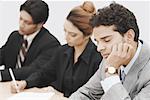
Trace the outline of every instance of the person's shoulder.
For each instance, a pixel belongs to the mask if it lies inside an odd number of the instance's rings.
[[[142,46],[139,56],[139,58],[138,62],[139,62],[138,66],[140,66],[139,77],[141,80],[150,81],[150,73],[149,75],[150,71],[150,48],[148,44],[149,43],[147,43],[144,41],[142,41]]]
[[[18,31],[19,30],[15,30],[14,32],[13,30],[9,36],[9,38],[16,38],[21,36]]]
[[[53,36],[49,30],[47,28],[43,27],[42,27],[40,31],[41,33],[46,35]]]
[[[71,48],[66,44],[60,46],[56,49],[55,54],[58,55],[60,55],[65,53],[68,49],[69,48]],[[56,54],[56,53],[57,53],[58,54]]]
[[[146,42],[141,40],[142,46],[143,48],[148,50],[149,52],[150,50],[150,44]]]
[[[59,47],[59,48],[64,51],[70,48],[68,45],[69,44],[65,44]]]
[[[68,49],[72,47],[68,46],[68,44],[64,44],[64,45],[59,46],[57,50],[58,51],[64,52],[68,50]]]
[[[41,39],[45,39],[43,40],[48,41],[49,39],[50,42],[55,41],[53,42],[58,42],[59,45],[60,43],[56,37],[49,32],[49,30],[43,27],[40,32],[40,34],[41,34],[43,38]]]
[[[143,67],[139,72],[138,77],[140,81],[140,82],[145,83],[146,86],[146,83],[150,82],[150,60],[146,63],[148,64],[143,65]]]
[[[11,35],[20,35],[18,31],[19,30],[16,30],[12,31]]]

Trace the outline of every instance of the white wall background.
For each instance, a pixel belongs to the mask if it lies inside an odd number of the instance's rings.
[[[65,40],[63,28],[64,21],[67,15],[72,8],[83,3],[85,1],[64,1],[44,0],[48,3],[50,10],[50,15],[48,20],[46,24],[45,23],[45,27],[49,29],[52,34],[57,37],[59,41],[63,44],[65,43]],[[22,3],[24,3],[25,0],[0,0],[0,40],[0,47],[5,43],[8,37],[13,30],[17,30],[18,28],[19,12],[19,8]],[[132,11],[135,15],[137,19],[140,30],[140,38],[148,42],[150,41],[150,1],[144,1],[140,0],[142,1],[115,1],[123,5]],[[109,5],[111,1],[110,0],[108,1],[93,1],[97,9]]]

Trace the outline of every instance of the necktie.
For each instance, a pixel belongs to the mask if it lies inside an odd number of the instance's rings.
[[[122,83],[122,85],[125,80],[126,75],[124,71],[124,70],[119,71],[122,72],[120,74],[120,78]]]
[[[19,56],[20,64],[19,66],[20,68],[23,64],[26,56],[28,44],[27,40],[23,39],[22,45],[20,51]]]
[[[25,58],[27,50],[28,43],[27,40],[23,40],[22,47],[21,46],[21,51],[24,57]]]

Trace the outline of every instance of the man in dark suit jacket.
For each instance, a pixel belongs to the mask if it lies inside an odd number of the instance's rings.
[[[49,32],[46,28],[43,27],[43,24],[47,21],[49,14],[49,10],[48,6],[44,1],[40,0],[28,0],[23,4],[21,5],[20,10],[19,30],[17,31],[12,32],[7,41],[5,45],[0,48],[0,65],[4,65],[5,67],[5,69],[1,71],[0,72],[0,81],[6,81],[11,80],[11,78],[9,74],[8,68],[12,68],[14,72],[16,79],[21,80],[26,78],[32,73],[38,70],[48,61],[49,61],[52,55],[56,48],[57,47],[60,45],[57,39],[51,34]],[[25,56],[21,55],[21,51],[23,44],[22,44],[25,39],[26,39],[27,43],[27,47],[25,49],[26,51]],[[25,59],[22,61],[21,57]]]

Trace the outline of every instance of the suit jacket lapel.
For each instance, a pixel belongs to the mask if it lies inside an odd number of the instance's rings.
[[[129,71],[125,78],[125,80],[123,84],[123,85],[129,93],[131,92],[133,88],[136,83],[137,79],[138,81],[138,77],[140,70],[142,70],[144,66],[148,61],[150,58],[150,52],[148,48],[147,49],[148,45],[144,43],[142,46],[142,48],[140,52],[138,57]],[[101,73],[101,80],[104,80],[105,78],[105,68],[104,66],[106,62],[103,58],[103,62],[102,60],[100,67],[101,71],[100,75]]]
[[[138,81],[138,77],[140,70],[142,70],[145,64],[146,64],[150,57],[150,51],[146,48],[148,47],[145,43],[144,45],[143,43],[142,48],[139,55],[137,59],[131,68],[126,76],[125,80],[123,86],[124,84],[124,86],[127,90],[129,93],[133,88],[133,87],[136,83],[137,79]]]
[[[16,60],[14,61],[10,61],[14,64],[10,65],[10,66],[14,68],[16,67],[16,62],[17,62],[19,53],[21,48],[23,37],[24,36],[20,35],[17,31],[16,35],[17,34],[16,40],[14,45],[11,46],[14,46],[15,44],[15,47],[13,47],[14,52],[13,52],[12,56],[15,58],[12,60]]]
[[[105,75],[105,71],[106,67],[105,69],[106,60],[104,59],[103,59],[100,65],[101,74],[100,72],[101,76],[100,74],[101,77],[101,80],[103,80],[107,77]]]
[[[32,58],[33,57],[34,57],[34,56],[36,53],[36,48],[38,47],[39,43],[38,42],[42,36],[43,36],[45,32],[44,29],[40,29],[42,30],[36,35],[31,44],[27,52],[25,59],[24,64],[30,62]],[[31,55],[32,55],[32,56],[31,56]]]

